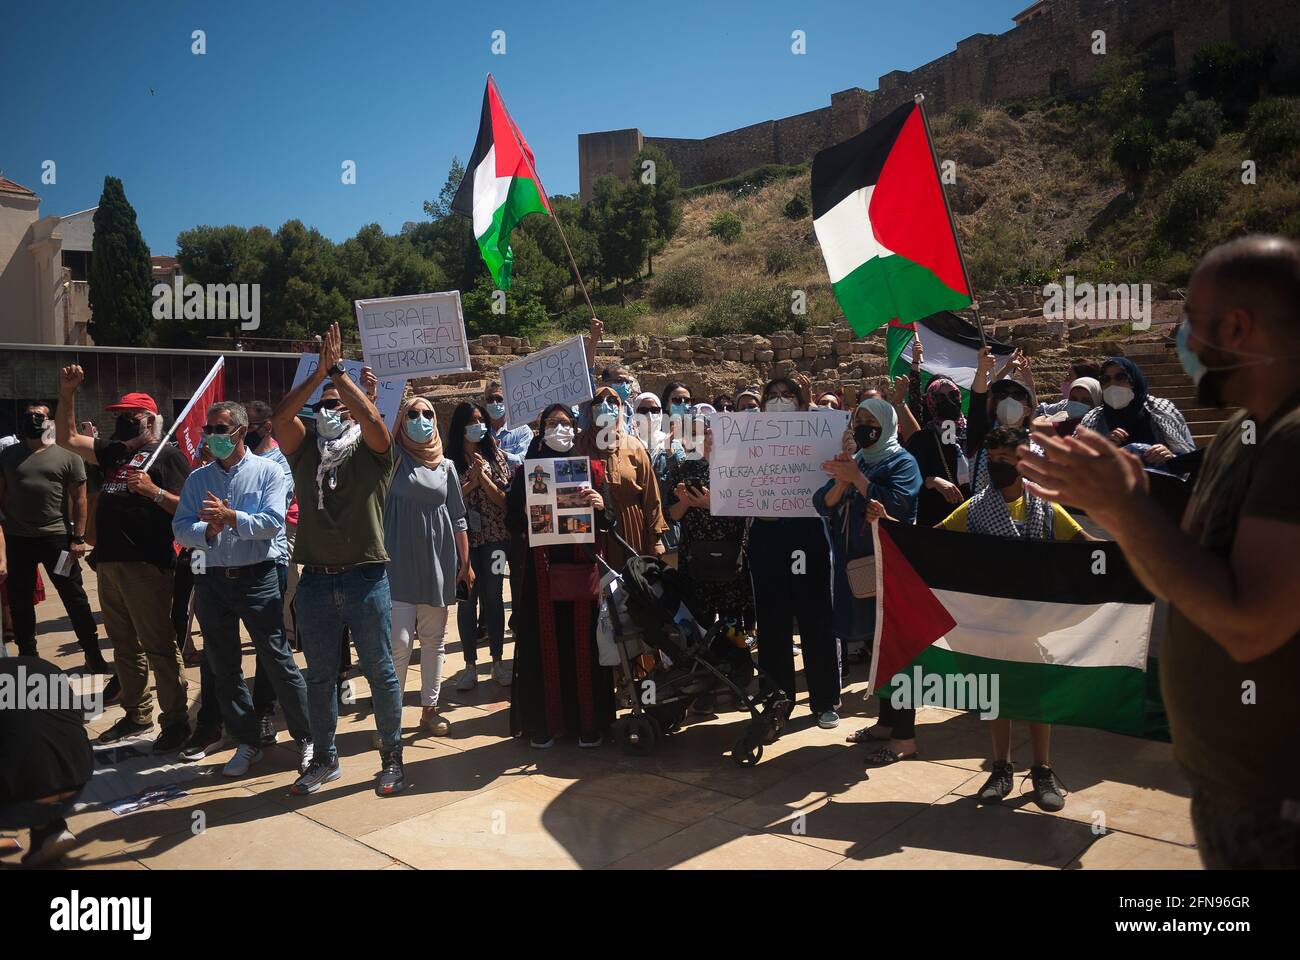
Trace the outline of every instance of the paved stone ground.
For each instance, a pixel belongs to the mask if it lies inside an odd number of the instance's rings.
[[[1068,727],[1054,731],[1054,763],[1072,792],[1061,814],[1044,814],[1031,803],[1019,778],[1030,760],[1025,729],[1014,728],[1018,791],[1001,807],[977,808],[973,798],[983,781],[988,735],[976,718],[946,710],[920,710],[918,740],[924,758],[863,774],[863,749],[843,742],[876,708],[864,698],[865,667],[855,664],[839,730],[821,730],[811,720],[803,694],[788,733],[752,768],[740,768],[726,755],[747,717],[737,712],[696,719],[649,757],[627,756],[617,744],[586,751],[567,741],[541,752],[508,737],[506,692],[482,673],[479,688],[468,696],[443,687],[451,734],[438,740],[417,734],[419,667],[408,674],[404,709],[406,793],[381,800],[372,791],[379,758],[371,746],[373,723],[364,679],[357,679],[358,702],[340,717],[338,741],[344,776],[309,799],[289,795],[297,755],[285,732],[246,778],[231,781],[219,775],[231,748],[193,765],[168,766],[149,775],[148,783],[179,782],[188,795],[123,817],[93,806],[69,821],[84,843],[64,864],[95,869],[255,868],[663,868],[1198,868],[1186,789],[1167,745]],[[56,595],[39,608],[41,655],[74,671],[82,658]],[[107,767],[92,781],[95,796],[118,798],[146,784]],[[446,665],[449,678],[463,666],[458,639],[451,640]],[[89,726],[97,734],[121,715],[115,706]],[[198,668],[187,669],[192,699],[198,696]],[[251,673],[253,656],[246,640],[245,671]],[[0,867],[12,867],[18,854],[0,857]],[[93,605],[98,609],[92,574],[87,576]]]

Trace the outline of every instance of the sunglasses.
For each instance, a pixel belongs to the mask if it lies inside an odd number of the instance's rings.
[[[203,435],[223,435],[235,432],[241,428],[222,424],[216,425],[204,425],[202,429]]]
[[[407,411],[406,416],[408,420],[415,420],[420,417],[422,417],[427,420],[433,420],[435,416],[434,412],[429,410],[412,409]]]
[[[318,411],[321,409],[328,409],[332,410],[343,406],[342,400],[335,398],[318,401],[313,408]]]
[[[661,408],[657,407],[646,407],[638,409],[638,414],[661,414]]]
[[[487,402],[493,404],[504,404],[504,397],[501,395],[495,395],[487,398]]]

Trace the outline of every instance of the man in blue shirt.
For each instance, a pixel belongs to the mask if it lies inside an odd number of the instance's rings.
[[[506,424],[506,408],[504,394],[501,384],[496,381],[489,381],[484,394],[484,404],[489,416],[491,430],[498,447],[509,456],[517,457],[520,462],[525,458],[527,450],[533,438],[533,430],[525,423],[510,429]]]
[[[287,494],[284,473],[274,461],[251,454],[245,442],[249,420],[242,404],[221,401],[209,407],[203,442],[215,459],[188,476],[171,526],[178,543],[195,551],[195,610],[204,638],[204,656],[213,674],[225,728],[238,744],[235,754],[222,771],[227,777],[243,776],[261,757],[258,719],[246,686],[242,683],[239,625],[243,623],[253,641],[261,670],[265,669],[283,707],[290,733],[299,745],[301,771],[310,763],[312,751],[305,683],[285,640],[279,564],[288,556],[284,531]]]

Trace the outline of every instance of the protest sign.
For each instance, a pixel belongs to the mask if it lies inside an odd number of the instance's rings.
[[[510,428],[531,423],[552,403],[561,403],[570,406],[592,399],[591,383],[584,338],[575,337],[503,366],[500,375],[507,408],[506,421]]]
[[[841,452],[843,436],[850,419],[847,411],[820,409],[801,412],[767,413],[756,411],[735,414],[717,413],[711,416],[712,448],[710,459],[710,512],[718,516],[817,517],[811,497],[829,478],[820,465]]]
[[[529,542],[531,546],[594,542],[594,513],[586,498],[586,491],[591,489],[589,459],[585,457],[547,459],[530,459],[525,461],[522,480],[526,485],[526,500],[529,518]]]
[[[405,386],[405,380],[380,380],[377,386],[377,395],[376,406],[390,431],[396,429],[396,419]],[[300,359],[290,390],[302,383],[312,375],[318,366],[319,354],[304,354]],[[349,378],[359,386],[362,368],[367,364],[355,360],[345,359],[340,362],[347,371]],[[308,407],[320,399],[321,390],[318,386],[307,401]]]
[[[381,381],[471,371],[459,290],[406,296],[356,300],[355,305],[358,328],[362,342],[364,359]]]

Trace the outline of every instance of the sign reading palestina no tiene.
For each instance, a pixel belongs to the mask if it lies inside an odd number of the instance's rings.
[[[355,302],[358,329],[362,342],[364,361],[381,381],[471,371],[459,290],[405,296],[359,300]]]
[[[841,452],[850,415],[845,411],[819,409],[810,411],[723,413],[711,415],[712,452],[709,458],[710,476],[710,512],[716,516],[817,517],[812,496],[830,479],[820,466]]]

